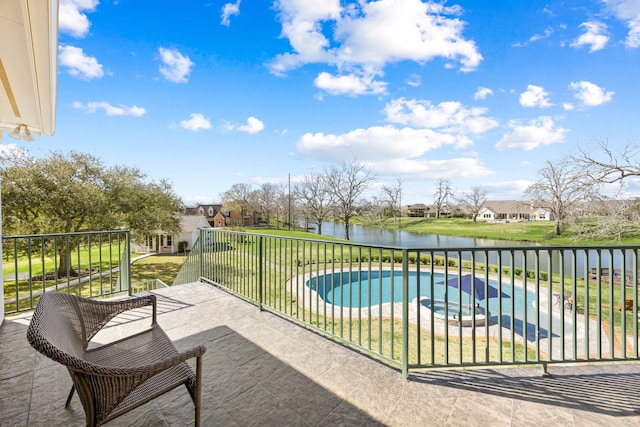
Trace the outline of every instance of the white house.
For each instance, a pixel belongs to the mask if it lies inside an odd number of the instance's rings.
[[[198,239],[200,229],[211,227],[205,217],[201,215],[183,215],[181,219],[181,230],[179,234],[175,235],[168,235],[160,234],[147,236],[144,243],[135,245],[134,250],[138,253],[157,253],[170,254],[177,253],[180,247],[180,242],[186,242],[186,250],[191,250]]]
[[[520,221],[538,221],[542,220],[546,221],[553,220],[553,215],[549,208],[540,206],[535,206],[531,201],[502,200],[504,201],[486,201],[481,208],[477,219],[481,221],[519,222]]]

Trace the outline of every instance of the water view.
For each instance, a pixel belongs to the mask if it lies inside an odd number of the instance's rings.
[[[352,224],[350,228],[350,241],[371,245],[384,245],[401,247],[413,249],[441,249],[490,248],[501,247],[536,248],[544,245],[530,242],[486,239],[430,234],[421,234],[398,230],[391,230],[357,224]],[[623,263],[620,250],[614,253],[604,252],[598,254],[595,250],[569,251],[554,250],[551,254],[544,252],[540,253],[540,259],[536,260],[533,253],[527,253],[526,261],[517,256],[513,261],[514,267],[521,268],[526,264],[528,269],[533,268],[538,261],[541,271],[548,271],[550,258],[553,273],[568,272],[575,270],[580,274],[587,268],[594,268],[599,265],[603,267],[611,266],[622,271],[631,269],[635,258],[633,251],[626,251]],[[344,224],[335,222],[325,222],[322,226],[322,235],[344,238]],[[497,263],[498,254],[494,252],[489,252],[489,263]],[[476,261],[484,262],[484,257],[482,253],[476,253]],[[508,263],[508,253],[503,253],[502,264]],[[462,252],[462,259],[469,259],[469,255]]]

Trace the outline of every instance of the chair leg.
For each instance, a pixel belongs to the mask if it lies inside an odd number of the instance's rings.
[[[73,385],[68,396],[67,400],[65,404],[65,408],[67,408],[70,404],[72,398],[75,390],[75,385]]]
[[[202,356],[198,356],[196,359],[196,382],[194,396],[195,418],[195,427],[200,427],[201,403],[202,379]]]

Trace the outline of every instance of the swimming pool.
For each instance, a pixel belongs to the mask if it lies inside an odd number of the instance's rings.
[[[387,303],[402,301],[402,271],[385,271],[369,271],[336,272],[317,276],[307,281],[306,285],[317,293],[325,301],[334,305],[351,308],[360,308]],[[433,295],[431,295],[431,273],[410,271],[409,276],[409,301],[414,301],[416,298],[445,301],[445,292],[447,292],[447,302],[465,305],[474,305],[479,304],[485,308],[485,300],[475,300],[472,296],[453,287],[444,285],[445,277],[443,273],[434,273]],[[525,291],[517,286],[513,291],[509,285],[503,284],[500,290],[510,298],[489,298],[487,308],[490,313],[509,313],[513,303],[516,316],[524,311]],[[527,293],[527,303],[531,309],[536,296],[531,293]],[[498,282],[490,280],[488,285],[498,287]],[[447,278],[451,279],[454,275],[448,274]]]

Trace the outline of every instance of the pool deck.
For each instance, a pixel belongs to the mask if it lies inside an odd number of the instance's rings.
[[[195,283],[154,291],[159,300],[159,322],[180,348],[205,343],[202,425],[239,426],[583,426],[640,426],[640,363],[632,363],[549,366],[551,377],[542,377],[536,367],[515,368],[436,370],[412,374],[407,381],[398,371],[281,318],[204,283]],[[0,331],[0,426],[84,426],[84,413],[76,396],[67,410],[63,405],[72,382],[65,368],[36,353],[28,344],[25,335],[30,318],[28,314],[5,319]],[[193,425],[193,409],[187,391],[181,387],[107,424],[115,426],[170,426]],[[94,339],[98,342],[106,342],[149,323],[149,310],[138,310],[118,318]]]

